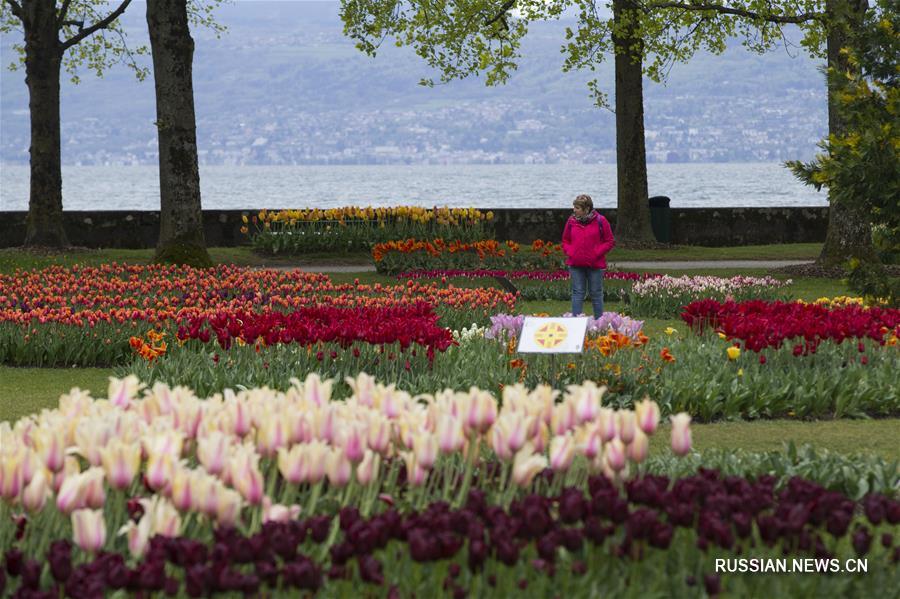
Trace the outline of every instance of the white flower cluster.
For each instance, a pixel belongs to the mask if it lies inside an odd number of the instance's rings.
[[[452,335],[454,340],[461,344],[465,343],[474,339],[479,339],[484,338],[487,327],[483,326],[479,326],[475,323],[472,323],[470,327],[452,331]]]

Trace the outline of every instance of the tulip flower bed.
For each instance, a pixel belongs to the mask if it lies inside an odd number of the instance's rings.
[[[571,289],[570,274],[568,270],[545,271],[525,270],[514,271],[496,270],[423,270],[402,272],[397,276],[400,280],[417,280],[428,279],[439,280],[460,286],[465,285],[467,281],[476,281],[486,278],[504,278],[514,282],[522,300],[559,300],[566,301],[571,298]],[[608,301],[620,301],[629,295],[633,282],[663,276],[658,274],[611,271],[607,270],[604,275],[604,299]]]
[[[781,299],[787,296],[783,289],[793,282],[789,279],[784,281],[768,277],[758,277],[736,276],[729,279],[709,276],[685,276],[679,277],[663,276],[640,281],[635,283],[627,300],[629,304],[629,313],[636,316],[658,318],[676,318],[684,306],[694,301],[708,299],[723,301],[739,301],[755,299],[770,300]]]
[[[557,270],[563,266],[565,256],[560,245],[537,240],[524,249],[514,241],[501,242],[492,239],[466,242],[459,239],[448,241],[441,238],[429,239],[408,238],[373,245],[372,256],[378,273],[393,275],[408,271],[445,269],[456,270],[539,270],[550,271]]]
[[[60,407],[0,429],[0,547],[4,547],[1,589],[23,594],[37,589],[79,597],[118,591],[189,595],[318,592],[327,597],[382,590],[403,595],[426,594],[439,587],[452,594],[564,593],[580,597],[602,586],[610,593],[739,594],[857,594],[895,587],[898,581],[900,503],[891,491],[865,493],[859,501],[808,480],[770,476],[726,476],[709,469],[676,478],[628,473],[645,469],[648,436],[656,432],[660,414],[654,402],[643,401],[634,412],[601,408],[602,391],[590,384],[571,388],[556,404],[551,389],[506,388],[500,409],[494,397],[475,388],[466,393],[440,392],[419,401],[360,374],[352,383],[354,395],[343,403],[330,400],[330,383],[313,376],[282,394],[261,388],[200,400],[188,390],[157,385],[142,394],[135,380],[111,380],[108,400],[96,401],[77,389],[60,399]],[[715,572],[715,559],[766,559],[869,560],[862,576],[770,577]],[[672,453],[685,456],[691,450],[690,418],[682,413],[672,419]]]
[[[497,289],[468,289],[409,281],[404,285],[335,284],[325,275],[294,271],[254,270],[225,265],[208,270],[159,266],[130,266],[113,264],[97,268],[62,267],[0,275],[0,363],[21,366],[91,366],[124,363],[132,353],[128,340],[152,327],[166,333],[171,342],[179,325],[192,319],[219,318],[236,314],[288,312],[323,305],[347,309],[406,307],[423,301],[433,306],[442,326],[458,327],[476,320],[485,321],[497,308],[515,306],[515,296]]]
[[[351,206],[342,208],[270,211],[263,210],[249,219],[244,217],[243,233],[249,235],[254,249],[262,253],[297,255],[317,251],[338,252],[369,251],[374,244],[398,239],[419,238],[449,238],[470,242],[492,237],[493,212],[482,212],[473,208],[427,208],[408,206],[376,208]],[[254,230],[249,230],[252,223]]]
[[[895,346],[900,335],[900,309],[874,307],[868,308],[856,303],[848,303],[831,308],[819,303],[750,301],[721,303],[714,300],[702,300],[686,305],[681,317],[691,328],[700,332],[708,328],[719,330],[727,338],[742,341],[745,348],[757,352],[770,347],[780,347],[786,343],[793,344],[794,355],[814,354],[823,342],[830,341],[840,344],[844,341],[872,340],[881,345]]]

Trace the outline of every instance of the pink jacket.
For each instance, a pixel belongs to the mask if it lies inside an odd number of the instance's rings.
[[[562,238],[562,245],[567,257],[566,265],[580,267],[600,268],[605,269],[607,265],[605,255],[615,247],[615,241],[608,221],[598,213],[594,212],[594,216],[585,224],[580,224],[574,216],[567,219]],[[597,218],[600,222],[598,226]]]

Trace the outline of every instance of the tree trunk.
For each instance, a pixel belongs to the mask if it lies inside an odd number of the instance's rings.
[[[60,105],[60,73],[62,50],[58,37],[54,0],[35,0],[23,3],[26,57],[26,82],[29,93],[30,131],[31,135],[30,156],[30,191],[25,240],[25,246],[43,246],[63,248],[69,245],[63,224],[61,158]]]
[[[643,49],[638,25],[640,17],[628,0],[614,0],[613,7],[616,26],[613,37],[615,48],[615,88],[617,179],[617,218],[615,234],[618,244],[654,242],[649,210],[643,108],[642,71],[642,57]]]
[[[817,262],[825,266],[837,266],[854,257],[864,261],[877,260],[871,234],[872,229],[870,217],[865,210],[855,206],[850,206],[830,201],[829,216],[825,244]],[[826,11],[829,16],[827,39],[827,62],[829,67],[838,70],[845,71],[851,68],[845,56],[840,53],[840,49],[852,42],[848,33],[858,27],[868,7],[868,0],[826,0]],[[829,135],[843,135],[847,127],[837,110],[837,101],[829,84],[828,91],[828,121]]]
[[[192,80],[192,63],[194,47],[187,19],[186,0],[147,0],[147,20],[151,45],[156,98],[161,202],[160,223],[160,235],[155,258],[156,262],[171,262],[196,266],[208,266],[212,264],[205,245],[202,216],[196,136],[196,124]]]

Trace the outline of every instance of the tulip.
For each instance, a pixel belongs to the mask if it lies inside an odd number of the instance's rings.
[[[269,457],[276,455],[279,449],[287,444],[289,436],[285,421],[278,413],[267,416],[263,419],[257,431],[257,448],[262,455]]]
[[[618,420],[618,429],[619,437],[624,444],[629,444],[634,438],[637,430],[635,414],[632,410],[622,410],[617,412]]]
[[[219,495],[226,489],[215,477],[209,476],[201,473],[191,479],[192,488],[191,492],[193,501],[192,506],[192,510],[200,512],[211,518],[216,518],[219,505]]]
[[[548,463],[544,456],[534,454],[532,445],[526,444],[515,456],[513,466],[512,478],[516,485],[523,488],[529,486],[536,475],[547,467]]]
[[[58,472],[62,469],[64,465],[66,445],[64,433],[60,430],[47,428],[34,431],[33,439],[38,455],[48,469],[54,473]]]
[[[148,546],[151,533],[151,520],[145,514],[137,524],[130,519],[118,532],[119,535],[126,535],[129,552],[134,557],[138,559],[143,558]]]
[[[555,406],[552,414],[551,423],[551,430],[554,435],[562,435],[574,428],[577,420],[574,403],[566,401]]]
[[[64,478],[58,490],[56,498],[56,505],[58,510],[67,516],[75,510],[84,507],[84,502],[85,488],[82,482],[82,478],[81,474],[73,474]]]
[[[343,450],[348,460],[353,464],[358,464],[363,458],[365,447],[365,439],[363,434],[358,425],[352,424],[343,429]]]
[[[729,346],[726,350],[727,355],[729,360],[733,361],[739,357],[741,352],[739,348],[734,346]]]
[[[357,467],[356,474],[357,481],[363,485],[367,485],[377,479],[380,465],[380,455],[372,451],[367,449],[363,458]]]
[[[304,399],[317,406],[321,406],[327,404],[330,399],[333,382],[331,380],[323,381],[317,373],[310,373],[303,384],[304,395]]]
[[[308,465],[306,461],[306,455],[307,451],[305,445],[295,445],[289,450],[281,447],[278,451],[278,458],[277,462],[280,473],[286,481],[292,484],[299,484],[306,481],[308,474]]]
[[[314,435],[313,428],[309,413],[305,411],[295,411],[291,410],[286,414],[289,421],[288,425],[290,444],[302,443],[306,443],[312,440]]]
[[[330,405],[326,405],[316,413],[316,437],[321,440],[331,444],[335,438],[335,411],[334,407]]]
[[[121,380],[114,377],[109,377],[108,398],[111,403],[118,408],[127,409],[130,405],[132,400],[135,396],[145,385],[139,381],[138,377],[134,375],[129,375]]]
[[[168,491],[168,493],[175,508],[181,511],[188,511],[194,503],[192,493],[193,483],[192,485],[193,472],[184,467],[177,467],[174,472]]]
[[[217,493],[216,516],[217,521],[221,526],[228,527],[233,527],[238,519],[242,505],[241,495],[237,492],[230,489],[222,489]]]
[[[567,435],[554,437],[550,445],[550,467],[557,472],[564,472],[569,469],[574,459],[575,451],[575,444],[571,433],[565,434]]]
[[[578,433],[579,442],[578,449],[588,460],[593,460],[602,451],[602,442],[599,430],[599,425],[589,427],[580,429]]]
[[[505,461],[511,459],[513,455],[509,448],[507,433],[504,427],[496,425],[491,428],[490,440],[492,448],[499,459]]]
[[[91,466],[100,466],[102,462],[100,453],[100,449],[108,443],[114,433],[105,422],[98,422],[92,419],[83,419],[77,426],[75,430],[75,444],[77,447],[77,452],[89,462]]]
[[[417,461],[414,452],[411,451],[407,452],[401,452],[400,455],[404,460],[405,462],[407,481],[410,485],[415,487],[423,485],[427,478],[428,471],[420,466]]]
[[[345,486],[350,482],[352,475],[352,465],[344,451],[338,449],[331,451],[327,459],[326,468],[326,472],[330,484],[339,488]]]
[[[217,475],[223,471],[227,462],[230,446],[230,438],[220,431],[214,431],[198,439],[197,446],[197,457],[199,462],[210,474]]]
[[[649,451],[649,440],[647,435],[639,428],[638,428],[632,441],[627,447],[627,457],[636,463],[642,463],[648,457]]]
[[[83,487],[83,505],[91,509],[100,509],[104,507],[106,500],[104,481],[104,471],[100,468],[94,467],[89,469],[80,475],[80,480]]]
[[[258,466],[258,455],[246,446],[241,446],[229,463],[228,469],[230,473],[232,485],[250,505],[259,505],[264,494],[263,478]]]
[[[308,467],[307,477],[309,483],[314,484],[319,482],[325,477],[327,465],[331,450],[327,444],[320,441],[314,441],[301,447],[305,447],[306,460]]]
[[[145,514],[142,518],[149,518],[151,523],[152,534],[173,538],[178,537],[180,533],[181,521],[180,515],[173,504],[162,497],[156,495],[149,499],[145,499],[141,502],[145,510]]]
[[[0,498],[11,501],[17,498],[22,488],[24,482],[23,469],[23,465],[24,451],[17,451],[16,453],[10,454],[0,454]]]
[[[140,467],[141,461],[141,449],[136,443],[127,443],[117,439],[112,439],[107,445],[99,450],[102,466],[110,485],[117,490],[127,489],[131,484]]]
[[[509,451],[513,454],[523,447],[528,439],[528,431],[532,424],[536,420],[534,416],[529,417],[521,412],[507,412],[500,417],[496,422],[494,426],[503,429],[506,440],[509,447]]]
[[[148,486],[155,491],[163,490],[169,483],[173,475],[176,463],[173,457],[170,453],[153,453],[148,456],[146,468],[145,479]]]
[[[605,387],[598,388],[591,381],[582,387],[577,399],[575,408],[576,418],[579,424],[592,421],[596,418],[599,410],[602,396],[606,389]]]
[[[496,401],[491,394],[472,387],[469,392],[469,404],[465,424],[468,430],[480,433],[486,432],[494,423],[497,417],[497,408]]]
[[[432,468],[438,456],[439,447],[438,440],[434,435],[427,431],[423,431],[414,435],[413,442],[413,451],[416,457],[416,461],[423,469],[428,470]]]
[[[296,519],[302,508],[298,505],[285,506],[280,504],[272,504],[271,500],[267,495],[263,500],[263,523],[268,522],[287,522]]]
[[[604,458],[605,463],[612,471],[617,472],[621,471],[626,465],[625,447],[622,441],[618,438],[613,440],[605,445]]]
[[[230,411],[233,417],[234,427],[234,434],[239,437],[243,437],[250,432],[252,426],[251,415],[245,400],[240,397],[235,397],[229,405]]]
[[[660,411],[657,403],[647,398],[643,400],[635,403],[635,409],[638,427],[647,435],[654,434],[658,426],[660,415]]]
[[[603,443],[607,443],[617,436],[617,419],[614,411],[608,408],[601,408],[599,412],[599,430],[600,438]]]
[[[691,418],[688,414],[682,412],[670,417],[672,425],[671,438],[672,451],[679,456],[687,455],[691,450],[692,442],[690,426]]]
[[[378,453],[384,455],[390,446],[391,438],[391,428],[390,421],[384,417],[378,414],[371,414],[370,417],[367,436],[368,447]]]
[[[438,445],[442,454],[451,454],[461,450],[465,443],[465,437],[462,421],[446,413],[439,416],[437,426]]]
[[[73,512],[71,516],[73,531],[73,541],[83,550],[90,553],[95,553],[101,549],[105,543],[106,539],[106,528],[103,510],[80,509]]]
[[[26,510],[30,512],[38,512],[42,510],[45,505],[50,492],[49,485],[50,487],[49,475],[46,470],[41,469],[37,472],[22,492],[22,503]]]

